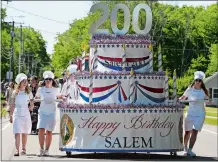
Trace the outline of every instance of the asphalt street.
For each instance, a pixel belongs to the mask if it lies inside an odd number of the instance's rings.
[[[218,160],[217,149],[217,127],[208,125],[204,125],[203,130],[199,133],[197,141],[195,146],[193,150],[198,156],[194,158],[186,157],[182,156],[182,152],[178,152],[178,156],[170,156],[170,153],[157,153],[153,154],[139,153],[128,153],[130,154],[114,153],[109,154],[107,153],[96,153],[98,154],[90,153],[72,153],[71,157],[67,157],[65,152],[59,151],[59,113],[57,113],[57,124],[56,128],[54,132],[52,144],[50,150],[50,155],[47,157],[41,157],[37,156],[39,151],[38,136],[36,135],[28,135],[27,151],[27,155],[16,157],[13,156],[15,149],[14,138],[12,130],[12,124],[9,123],[8,119],[1,119],[1,161],[10,160],[14,161],[15,160],[35,160],[56,160],[60,161],[65,160],[74,160],[78,161],[85,160],[92,160],[97,161],[101,160],[114,161],[126,160],[131,161],[143,161],[150,160],[148,161],[171,160],[176,160],[185,161],[183,160],[191,161],[189,160],[199,161],[203,160],[205,161]]]

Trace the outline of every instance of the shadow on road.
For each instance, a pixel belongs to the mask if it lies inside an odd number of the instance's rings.
[[[96,159],[115,160],[127,160],[132,161],[130,160],[139,161],[148,161],[153,160],[170,161],[217,161],[218,159],[217,157],[203,157],[199,156],[195,157],[174,156],[169,155],[157,154],[152,154],[134,153],[99,153],[93,154],[89,153],[91,154],[74,154],[69,157],[70,158],[89,159]],[[56,158],[66,158],[66,156],[56,156]]]

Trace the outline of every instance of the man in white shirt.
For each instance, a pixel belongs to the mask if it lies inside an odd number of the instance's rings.
[[[61,93],[63,96],[68,97],[70,93],[70,86],[72,85],[72,81],[70,80],[70,76],[75,72],[77,71],[77,65],[73,64],[69,66],[68,66],[67,70],[66,74],[67,72],[66,76],[67,74],[67,79],[62,88]]]

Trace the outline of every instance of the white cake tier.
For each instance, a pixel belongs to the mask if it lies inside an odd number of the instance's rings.
[[[139,104],[148,105],[159,105],[164,104],[165,100],[165,76],[162,74],[137,74],[132,76],[128,75],[106,74],[108,75],[93,75],[91,78],[89,75],[85,76],[77,76],[77,84],[71,84],[74,85],[78,85],[71,88],[70,93],[71,98],[67,101],[79,104],[86,104],[90,103],[95,104],[132,104],[141,105]]]
[[[90,50],[89,61],[90,68],[94,71],[105,72],[105,71],[109,72],[114,71],[114,72],[121,71],[130,71],[132,67],[135,72],[144,72],[148,71],[149,67],[149,59],[151,52],[152,51],[148,48],[151,43],[151,41],[145,36],[141,36],[129,35],[125,36],[111,35],[100,35],[97,37],[93,37],[91,41],[90,42]]]

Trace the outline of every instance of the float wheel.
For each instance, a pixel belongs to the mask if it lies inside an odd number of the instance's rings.
[[[66,151],[68,152],[66,152],[68,158],[69,157],[71,156],[71,152]]]
[[[177,156],[177,152],[170,152],[170,155],[173,156]]]

